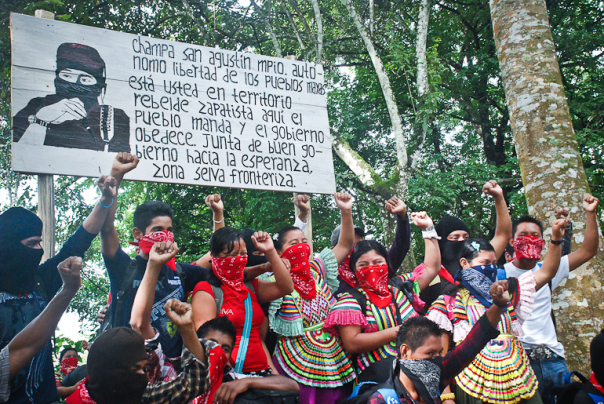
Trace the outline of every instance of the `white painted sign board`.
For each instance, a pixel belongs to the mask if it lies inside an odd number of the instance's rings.
[[[19,172],[68,175],[93,177],[108,173],[117,151],[131,151],[141,159],[139,166],[125,178],[130,180],[310,193],[331,193],[335,191],[335,182],[322,65],[187,44],[32,17],[13,13],[11,17],[12,52],[12,108],[13,124],[12,169]]]

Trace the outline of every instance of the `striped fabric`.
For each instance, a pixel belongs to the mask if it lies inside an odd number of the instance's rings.
[[[288,375],[299,383],[308,386],[322,388],[336,388],[352,381],[355,377],[354,370],[347,355],[342,348],[339,337],[331,335],[323,330],[323,323],[330,309],[337,302],[326,281],[326,271],[337,271],[337,262],[334,255],[333,260],[325,266],[322,259],[311,260],[310,265],[317,288],[316,297],[312,300],[306,300],[296,293],[287,296],[283,298],[275,319],[280,324],[293,324],[301,320],[303,330],[300,335],[288,336],[280,335],[275,352],[275,356],[278,362]],[[329,249],[327,253],[322,251],[321,256],[332,253]]]
[[[400,290],[389,285],[389,288],[393,294],[393,303],[389,306],[380,309],[372,303],[363,289],[358,289],[366,296],[366,306],[363,311],[353,296],[348,293],[342,294],[330,314],[337,318],[343,318],[356,319],[357,323],[353,325],[361,325],[363,332],[373,332],[387,329],[399,325],[396,318],[395,306],[399,312],[401,319],[404,323],[408,319],[418,315],[413,308],[411,304]],[[357,355],[356,369],[359,374],[370,365],[373,363],[391,356],[397,356],[396,341],[392,341],[375,350]],[[351,322],[342,323],[340,320],[339,325],[351,325]],[[354,313],[360,313],[364,314],[364,322],[362,316],[354,315]]]
[[[514,328],[513,323],[517,321],[515,311],[511,308],[503,314],[498,328],[501,333],[497,339],[491,340],[475,359],[455,379],[458,387],[471,396],[492,404],[513,404],[532,397],[537,393],[537,379],[534,374],[521,344],[513,334]],[[478,320],[486,311],[484,306],[464,288],[458,291],[455,308],[454,324],[468,322],[470,327],[474,326]]]

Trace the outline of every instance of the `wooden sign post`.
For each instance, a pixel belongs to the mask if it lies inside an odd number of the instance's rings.
[[[55,206],[54,183],[54,176],[47,174],[38,174],[38,214],[43,223],[42,242],[41,244],[44,251],[42,262],[54,256],[55,254],[56,237]],[[45,10],[35,10],[35,17],[54,20],[55,14]]]

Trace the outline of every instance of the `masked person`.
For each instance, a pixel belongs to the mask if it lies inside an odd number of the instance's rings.
[[[108,213],[106,206],[111,205],[115,194],[115,179],[103,176],[97,182],[103,194],[90,215],[78,229],[65,243],[57,255],[39,265],[44,252],[40,246],[42,231],[42,222],[34,213],[19,207],[10,208],[0,215],[0,348],[3,348],[40,313],[61,287],[62,281],[56,266],[69,257],[74,256],[82,257],[99,231]],[[11,403],[51,403],[58,400],[51,354],[52,348],[49,342],[23,371],[16,375],[11,384]]]
[[[167,315],[183,335],[191,336],[182,351],[182,371],[173,381],[150,384],[144,369],[147,359],[144,337],[134,330],[124,327],[118,327],[105,332],[98,337],[92,345],[88,357],[88,376],[66,400],[69,404],[137,404],[141,403],[156,404],[185,404],[209,389],[207,355],[217,344],[210,341],[201,341],[196,338],[190,305],[171,298],[164,307]]]
[[[137,291],[146,269],[151,248],[157,242],[174,242],[174,236],[172,223],[174,214],[169,205],[158,201],[148,201],[135,208],[132,233],[135,241],[131,243],[137,246],[137,254],[133,260],[122,248],[114,225],[117,203],[111,207],[101,232],[101,246],[103,258],[110,281],[111,295],[111,303],[103,325],[114,327],[129,326],[132,307]],[[186,294],[192,291],[196,284],[205,279],[208,269],[183,263],[176,263],[173,257],[163,266],[158,276],[151,316],[151,324],[159,333],[158,341],[162,346],[164,354],[171,359],[179,356],[182,348],[182,340],[177,330],[161,309],[167,299],[175,298],[181,301],[186,301]],[[126,153],[118,153],[114,161],[111,172],[117,183],[116,188],[118,190],[124,175],[135,168],[139,161],[136,156]]]
[[[380,404],[391,403],[412,404],[416,403],[433,404],[441,404],[440,393],[444,386],[448,385],[461,370],[466,367],[489,341],[499,335],[497,327],[505,307],[509,301],[509,297],[506,293],[508,286],[507,281],[499,281],[491,285],[489,292],[494,303],[477,322],[461,345],[443,357],[443,347],[441,337],[442,331],[436,324],[424,317],[417,317],[410,319],[402,325],[397,335],[398,359],[391,371],[388,382],[375,386],[366,393],[349,401],[352,404]]]
[[[342,263],[353,247],[354,237],[352,214],[352,197],[345,193],[336,193],[334,197],[336,205],[340,208],[342,229],[338,244],[332,249],[327,248],[320,252],[315,259],[311,259],[310,248],[303,232],[297,227],[285,227],[274,236],[276,249],[282,258],[289,260],[291,267],[290,274],[294,284],[294,291],[286,296],[273,301],[269,309],[270,326],[279,336],[274,356],[276,368],[278,372],[291,378],[300,384],[300,400],[301,404],[337,403],[347,397],[349,384],[355,377],[354,370],[347,355],[342,348],[339,337],[328,334],[323,328],[325,319],[336,300],[332,292],[338,288],[337,274],[338,266]]]
[[[395,196],[387,201],[385,208],[391,214],[396,216],[397,226],[394,240],[388,254],[388,259],[393,275],[398,270],[409,250],[411,241],[411,233],[409,219],[407,215],[407,206],[402,200]],[[358,281],[354,272],[350,268],[350,261],[351,251],[344,261],[338,266],[338,276],[339,286],[335,294],[337,296],[347,291],[358,287]],[[365,238],[365,233],[363,229],[359,227],[354,227],[355,234],[354,247]],[[338,244],[341,229],[340,225],[332,232],[331,239],[332,248]]]
[[[79,359],[79,355],[76,349],[69,346],[62,350],[59,356],[59,362],[60,364],[58,372],[55,373],[57,390],[61,397],[66,397],[73,393],[76,389],[79,381],[86,377],[86,364],[82,367],[78,367]],[[78,376],[77,374],[74,383],[67,383],[65,379],[69,374],[72,379],[77,369]]]
[[[400,289],[387,283],[393,272],[388,259],[389,255],[381,244],[372,240],[361,241],[354,249],[350,259],[350,265],[358,281],[358,288],[351,290],[340,295],[337,304],[333,307],[325,321],[324,329],[332,333],[340,336],[344,349],[350,354],[355,355],[354,365],[358,376],[357,383],[368,381],[380,383],[386,381],[393,362],[397,355],[396,336],[399,329],[404,322],[418,315],[414,305],[417,306],[417,294],[429,285],[440,269],[440,260],[436,233],[433,229],[432,220],[423,212],[415,212],[410,215],[413,221],[422,231],[425,243],[425,263],[426,269],[417,280],[408,282],[408,288]]]
[[[35,126],[45,131],[44,146],[85,149],[114,152],[130,152],[129,138],[130,134],[128,117],[123,110],[106,105],[98,105],[106,90],[106,65],[96,50],[90,46],[73,43],[63,43],[57,49],[55,93],[42,97],[34,98],[20,111],[13,118],[13,142],[19,142],[29,129]]]
[[[552,308],[551,303],[552,291],[564,280],[569,277],[570,272],[587,262],[596,254],[599,241],[596,211],[599,201],[591,195],[584,194],[583,205],[587,217],[583,245],[577,250],[560,258],[559,267],[552,271],[545,282],[546,286],[537,292],[533,314],[522,324],[524,335],[519,338],[527,352],[532,367],[539,381],[539,391],[545,403],[549,403],[551,399],[551,389],[564,383],[564,377],[568,372],[564,358],[564,348],[557,338],[556,331],[552,316]],[[541,263],[541,252],[545,242],[543,238],[543,226],[541,222],[529,216],[523,216],[514,222],[513,232],[514,236],[510,241],[514,248],[515,254],[514,260],[504,266],[507,276],[519,277],[528,271],[537,272],[546,262]],[[561,248],[562,240],[552,239],[549,248]]]
[[[421,293],[420,298],[426,303],[423,315],[429,309],[435,300],[442,296],[446,302],[444,310],[452,320],[453,316],[453,303],[455,299],[458,283],[454,278],[460,267],[457,257],[457,253],[460,246],[459,242],[470,238],[471,234],[469,227],[457,217],[446,215],[434,227],[440,237],[439,246],[441,254],[442,266],[437,277],[428,288]],[[494,198],[497,217],[497,224],[494,236],[491,243],[495,250],[497,257],[502,256],[512,234],[512,225],[502,188],[493,179],[483,185],[483,193]],[[424,266],[421,265],[413,271],[418,276]]]

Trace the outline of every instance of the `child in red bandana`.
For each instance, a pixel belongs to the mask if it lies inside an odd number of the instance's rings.
[[[401,325],[407,320],[418,315],[414,307],[417,302],[419,293],[428,286],[440,268],[440,256],[437,237],[432,221],[423,211],[411,214],[412,221],[423,231],[426,245],[425,268],[421,276],[404,284],[404,291],[387,283],[394,274],[391,269],[387,251],[380,243],[371,240],[363,241],[356,246],[350,258],[350,267],[355,272],[359,288],[341,295],[326,320],[326,329],[332,333],[340,335],[344,347],[348,353],[357,355],[355,365],[358,376],[357,382],[369,380],[376,382],[385,382],[393,361],[397,357],[396,336]]]

